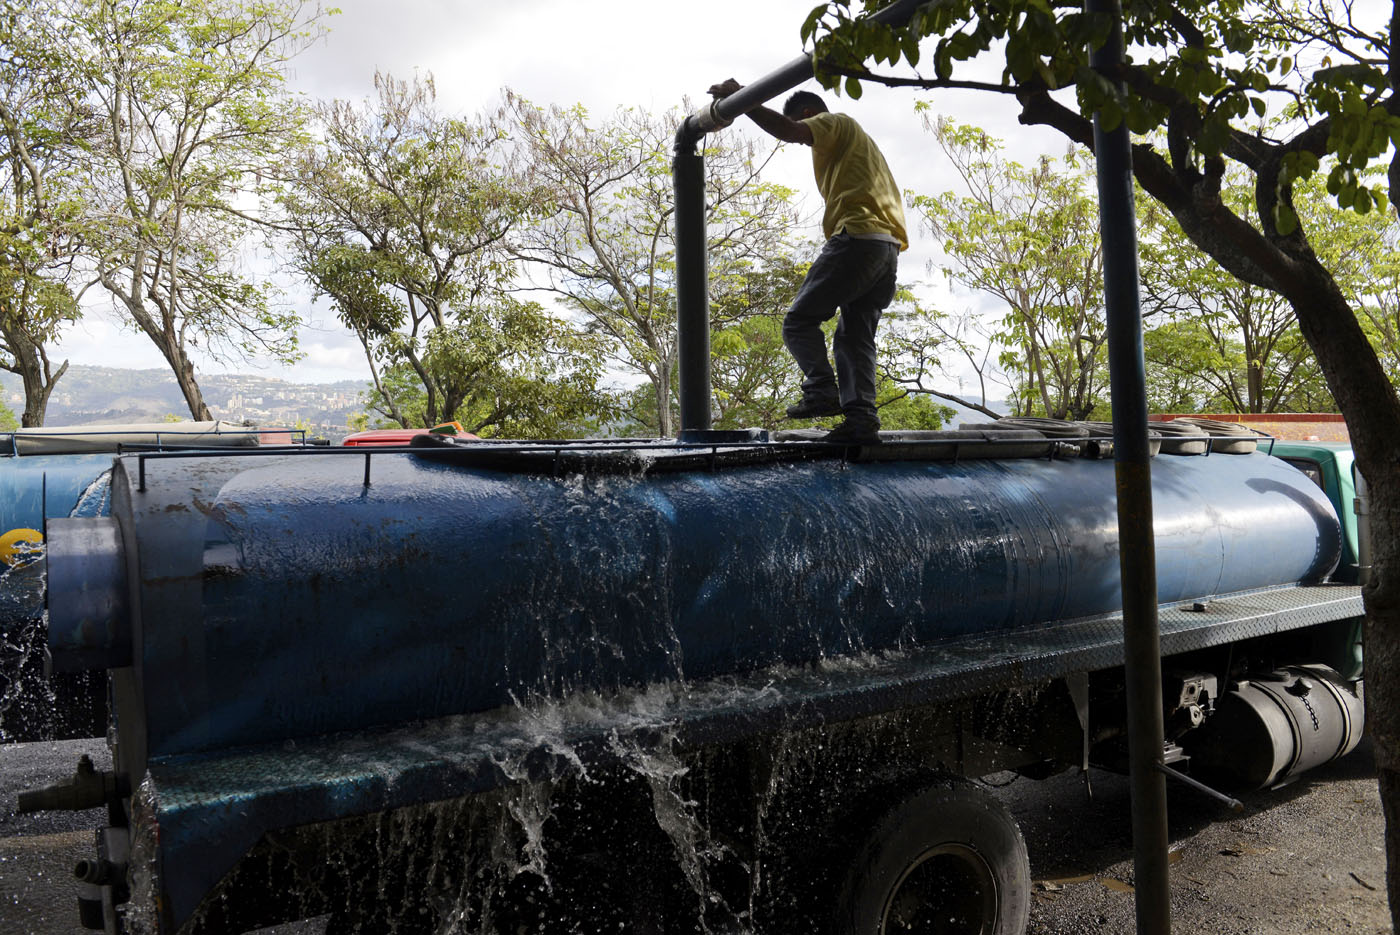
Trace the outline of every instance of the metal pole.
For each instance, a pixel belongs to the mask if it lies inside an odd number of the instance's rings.
[[[1163,714],[1146,391],[1141,324],[1130,135],[1124,122],[1106,132],[1097,113],[1094,120],[1115,448],[1115,465],[1122,593],[1137,931],[1141,935],[1169,935],[1171,929],[1165,776],[1159,771],[1163,763]],[[1113,29],[1103,46],[1090,52],[1090,67],[1112,74],[1125,60],[1119,0],[1086,0],[1086,13],[1110,15]]]
[[[673,164],[673,183],[676,199],[676,261],[681,432],[711,428],[707,268],[703,157],[698,145],[705,134],[722,127],[775,96],[793,88],[814,75],[811,57],[803,55],[725,98],[704,107],[687,117],[676,133]],[[901,26],[926,0],[897,0],[871,16],[875,21]]]
[[[679,133],[673,163],[677,257],[677,292],[680,431],[711,429],[709,312],[704,157],[693,143],[684,151]]]

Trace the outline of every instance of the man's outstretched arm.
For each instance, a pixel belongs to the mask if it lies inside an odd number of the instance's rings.
[[[809,146],[813,145],[813,138],[810,128],[804,123],[790,119],[781,113],[761,105],[746,114],[761,128],[770,135],[785,142],[800,143]],[[728,97],[743,87],[733,78],[709,87],[709,93],[716,98]]]

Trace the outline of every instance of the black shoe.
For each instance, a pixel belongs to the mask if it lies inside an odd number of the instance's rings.
[[[805,397],[798,403],[787,407],[786,414],[789,419],[810,419],[838,415],[843,413],[838,397]]]
[[[881,443],[881,439],[878,433],[878,423],[872,423],[854,422],[847,418],[819,440],[830,444],[852,445],[872,445]]]

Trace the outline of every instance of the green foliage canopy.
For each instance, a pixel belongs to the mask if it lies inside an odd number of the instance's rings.
[[[597,387],[601,355],[596,338],[581,334],[534,302],[519,301],[508,292],[517,266],[503,246],[521,224],[537,221],[543,207],[539,192],[530,189],[505,166],[503,131],[495,123],[445,115],[436,110],[432,79],[403,82],[381,74],[376,80],[377,99],[360,106],[339,100],[318,108],[323,139],[305,148],[283,199],[297,266],[363,345],[374,381],[370,407],[406,428],[458,420],[474,433],[549,436],[613,405]]]

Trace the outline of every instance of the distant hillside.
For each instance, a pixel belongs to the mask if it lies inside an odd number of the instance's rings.
[[[324,437],[338,437],[347,433],[349,416],[364,409],[360,398],[367,384],[354,380],[323,384],[300,384],[267,377],[238,375],[202,375],[199,382],[207,403],[217,418],[232,421],[251,421],[260,425],[291,425],[303,421]],[[137,370],[75,365],[60,379],[49,402],[45,423],[51,426],[161,420],[171,413],[186,419],[189,414],[174,377],[169,371],[158,369]],[[0,392],[6,405],[18,415],[23,410],[23,391],[19,376],[0,371]]]
[[[935,397],[933,401],[938,404],[954,410],[954,416],[947,421],[944,428],[955,429],[962,423],[983,423],[988,421],[992,418],[981,412],[961,406],[944,399]],[[1009,415],[1012,411],[1007,400],[990,400],[985,404],[991,409],[1003,415]]]

